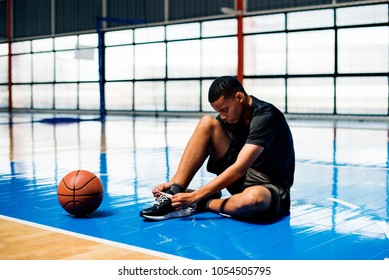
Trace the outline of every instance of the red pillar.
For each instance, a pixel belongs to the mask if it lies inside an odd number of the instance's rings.
[[[8,112],[11,113],[12,111],[12,67],[11,48],[12,28],[12,18],[11,1],[13,0],[6,0],[6,30],[8,42]]]
[[[235,8],[239,13],[237,17],[237,30],[238,50],[238,56],[237,75],[237,79],[242,83],[243,83],[243,79],[244,73],[243,74],[244,64],[244,49],[243,28],[243,18],[244,4],[244,0],[235,0]]]

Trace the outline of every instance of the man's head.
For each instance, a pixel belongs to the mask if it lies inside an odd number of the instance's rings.
[[[208,98],[208,102],[212,103],[217,100],[222,96],[226,98],[230,98],[234,96],[237,92],[241,92],[242,94],[246,95],[246,93],[243,87],[239,81],[234,77],[228,76],[223,76],[214,80],[209,89]]]
[[[241,118],[248,104],[248,96],[240,82],[236,78],[228,76],[224,76],[218,78],[214,81],[210,87],[209,92],[208,99],[211,105],[215,111],[220,113],[221,118],[228,123],[237,123]]]

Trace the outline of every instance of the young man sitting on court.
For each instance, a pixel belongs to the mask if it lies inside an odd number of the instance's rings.
[[[292,135],[284,116],[276,107],[247,94],[241,84],[235,77],[224,76],[216,79],[210,87],[208,99],[213,109],[220,114],[215,118],[209,115],[202,117],[186,147],[175,175],[167,182],[158,185],[151,191],[156,198],[156,202],[152,207],[141,211],[140,216],[149,219],[160,220],[191,215],[193,211],[210,211],[239,218],[273,219],[289,213],[290,203],[290,189],[294,180],[295,159]],[[218,175],[213,180],[196,190],[192,191],[186,190],[192,179],[208,157],[207,170]],[[226,188],[232,196],[226,198],[221,198],[221,190]]]

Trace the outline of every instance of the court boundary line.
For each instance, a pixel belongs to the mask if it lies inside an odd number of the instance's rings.
[[[79,238],[86,240],[100,243],[106,245],[112,246],[123,249],[130,250],[140,253],[151,255],[158,257],[163,258],[170,260],[190,260],[187,258],[181,257],[174,255],[148,249],[136,246],[118,242],[96,237],[91,236],[70,231],[41,224],[12,217],[6,216],[0,214],[0,218],[8,221],[15,222],[25,225],[46,230],[57,233],[63,234],[74,237]]]

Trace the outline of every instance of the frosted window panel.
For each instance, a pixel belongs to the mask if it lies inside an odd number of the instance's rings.
[[[214,112],[214,110],[210,104],[208,100],[208,95],[209,89],[213,81],[214,80],[202,80],[202,86],[201,84],[202,91],[202,95],[201,99],[202,105],[202,111],[207,112]]]
[[[352,25],[363,24],[386,23],[388,22],[388,7],[387,3],[382,5],[372,5],[356,7],[338,8],[336,12],[336,24],[339,26]]]
[[[77,46],[78,41],[78,37],[76,36],[66,36],[64,37],[58,37],[54,38],[54,44],[55,50],[60,50],[75,49]]]
[[[107,110],[133,110],[133,82],[123,82],[111,83],[105,83],[105,104]]]
[[[119,30],[121,31],[116,31],[106,32],[104,36],[105,44],[107,46],[120,45],[125,44],[129,44],[133,43],[133,30]]]
[[[156,43],[154,44],[144,44],[135,46],[135,78],[139,79],[146,78],[165,78],[165,66],[166,62],[165,45],[164,43]]]
[[[199,77],[200,75],[201,48],[200,40],[189,41],[184,41],[168,43],[168,78],[187,77]]]
[[[8,56],[0,56],[0,84],[3,83],[7,83],[8,81]]]
[[[317,28],[326,27],[330,27],[334,26],[334,9],[328,9],[326,10],[307,11],[301,12],[293,12],[287,14],[288,19],[287,23],[287,27],[289,30],[294,29]]]
[[[171,81],[166,84],[167,90],[166,89],[167,101],[167,111],[200,111],[200,86],[199,81]]]
[[[210,37],[228,35],[236,35],[237,33],[237,20],[235,19],[226,19],[224,20],[220,20],[206,21],[202,23],[202,36],[205,37]]]
[[[288,38],[288,74],[313,74],[334,73],[335,46],[335,34],[333,30],[326,30],[324,31],[315,31],[303,32],[289,33]]]
[[[26,109],[30,109],[31,107],[31,86],[29,85],[16,85],[12,86],[12,107],[17,109],[21,108]]]
[[[200,23],[185,23],[187,24],[170,25],[166,26],[166,36],[167,40],[175,40],[182,39],[195,38],[199,38],[200,36]]]
[[[243,18],[243,23],[244,33],[256,33],[263,32],[280,31],[285,30],[285,15],[283,14],[275,14],[273,15],[269,15],[257,16],[247,17]]]
[[[375,27],[371,28],[339,29],[338,34],[338,73],[364,73],[385,72],[389,72],[389,64],[388,48],[389,42],[388,37],[389,27]]]
[[[287,97],[288,101],[288,112],[299,113],[334,113],[334,80],[331,78],[302,78],[298,79],[287,79],[288,95]]]
[[[106,80],[122,80],[133,79],[133,65],[134,55],[133,57],[134,47],[132,46],[121,46],[117,47],[109,47],[105,49],[105,60]]]
[[[341,114],[367,114],[371,115],[386,114],[388,113],[388,77],[353,77],[351,78],[338,78],[337,81],[336,99],[337,103],[337,112]]]
[[[30,53],[31,51],[31,41],[21,41],[23,42],[19,42],[11,43],[11,53],[13,54]]]
[[[2,43],[4,44],[0,44],[0,56],[3,55],[8,55],[8,43]]]
[[[32,67],[31,56],[32,55],[29,54],[25,55],[18,55],[12,56],[12,81],[15,83],[30,83],[32,79]]]
[[[33,73],[32,71],[33,78],[33,82],[53,82],[54,80],[54,53],[52,52],[48,52],[50,53],[45,53],[33,54],[32,59],[33,57]]]
[[[9,99],[8,90],[8,86],[0,86],[0,108],[8,108],[8,97]]]
[[[134,91],[135,101],[135,110],[143,110],[160,111],[164,110],[164,102],[165,98],[164,97],[165,93],[164,88],[164,82],[136,82]]]
[[[99,84],[97,83],[80,83],[79,86],[79,109],[92,110],[99,110],[100,106],[100,99]]]
[[[61,52],[56,52],[55,55],[55,78],[57,82],[68,81],[78,81],[78,60],[75,59],[75,52],[73,51],[63,51]]]
[[[95,33],[91,34],[79,35],[78,42],[78,47],[81,48],[89,48],[98,47],[98,37],[97,33]]]
[[[93,49],[83,49],[78,51],[78,55],[79,54],[77,58],[79,67],[79,80],[82,81],[98,81],[99,79],[99,73],[98,56],[97,52],[99,51],[95,48]]]
[[[47,38],[49,39],[45,39],[33,40],[32,43],[32,51],[35,52],[52,51],[53,49],[54,42],[52,38]]]
[[[249,36],[245,36],[244,65],[244,71],[246,75],[263,75],[286,74],[286,34],[280,34],[270,34]]]
[[[202,65],[201,74],[203,76],[211,76],[232,75],[236,75],[237,63],[237,42],[236,38],[220,38],[216,39],[210,39],[202,40],[202,54],[201,67]]]
[[[135,29],[135,43],[153,42],[160,41],[164,41],[165,39],[165,28],[162,26],[159,26],[155,27],[139,28]]]
[[[47,84],[37,85],[37,84],[32,86],[33,100],[33,105],[34,109],[53,109],[54,105],[53,103],[54,101],[53,85],[51,84]]]
[[[55,92],[54,90],[55,98],[55,109],[77,109],[78,105],[78,89],[77,84],[55,84]]]
[[[275,79],[244,79],[243,85],[247,93],[256,97],[261,100],[271,103],[279,109],[280,111],[285,112],[285,91],[286,93],[285,84],[285,80],[277,78]]]

